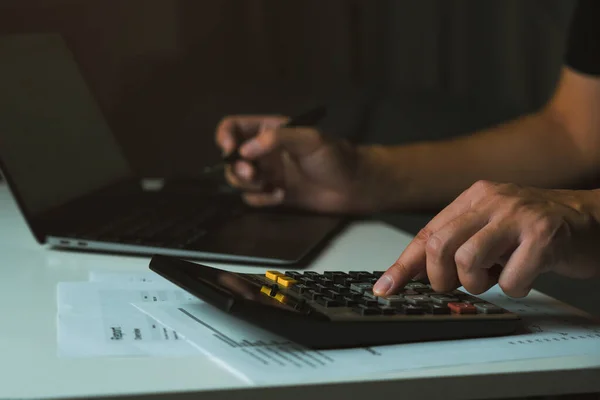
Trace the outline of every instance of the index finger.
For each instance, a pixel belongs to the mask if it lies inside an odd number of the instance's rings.
[[[374,294],[380,296],[388,295],[396,292],[413,278],[426,270],[426,249],[427,243],[432,235],[436,233],[439,229],[469,209],[471,205],[471,196],[470,191],[465,191],[431,220],[415,237],[405,249],[394,263],[379,279],[373,287]]]
[[[426,268],[426,257],[425,248],[428,238],[427,232],[424,227],[405,249],[400,256],[394,263],[378,280],[373,288],[374,295],[383,296],[394,293],[401,287]]]
[[[282,125],[288,118],[277,116],[253,115],[239,115],[237,116],[230,116],[225,118],[217,125],[216,138],[217,145],[221,147],[225,154],[229,154],[243,141],[255,136],[264,129],[271,129]]]

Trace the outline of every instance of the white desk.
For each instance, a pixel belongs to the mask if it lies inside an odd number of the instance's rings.
[[[35,242],[5,187],[0,184],[0,299],[2,306],[0,322],[0,398],[19,398],[106,397],[124,395],[137,395],[144,398],[163,397],[174,398],[233,399],[259,396],[263,399],[365,398],[373,395],[395,398],[402,392],[408,398],[494,398],[514,396],[553,395],[568,393],[600,392],[600,360],[595,357],[573,357],[408,371],[384,377],[366,377],[362,382],[307,382],[301,386],[287,387],[275,385],[268,387],[250,387],[201,356],[181,359],[157,358],[130,358],[63,359],[56,356],[56,308],[55,287],[60,281],[86,281],[90,271],[147,271],[148,258],[62,252],[43,248]],[[316,260],[313,269],[319,271],[327,269],[371,269],[386,268],[410,240],[410,236],[379,223],[359,223],[346,231]]]

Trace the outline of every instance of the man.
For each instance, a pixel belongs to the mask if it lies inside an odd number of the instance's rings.
[[[582,0],[578,6],[570,30],[564,68],[554,94],[542,110],[497,127],[448,141],[397,146],[353,146],[342,141],[330,141],[313,128],[283,128],[286,118],[275,116],[236,116],[225,118],[217,128],[216,141],[226,154],[235,149],[234,130],[244,135],[239,152],[244,157],[225,173],[231,185],[244,189],[246,202],[257,207],[285,204],[316,211],[354,213],[447,206],[422,230],[374,286],[377,295],[390,294],[416,276],[427,276],[436,291],[448,291],[462,285],[473,294],[480,294],[497,283],[509,296],[520,297],[528,293],[537,275],[550,270],[569,277],[586,279],[600,274],[600,190],[573,190],[600,178],[600,29],[596,20],[600,15],[600,1]]]

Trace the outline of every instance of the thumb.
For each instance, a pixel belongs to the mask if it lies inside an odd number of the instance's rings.
[[[313,128],[307,127],[289,128],[283,127],[281,128],[264,130],[252,139],[245,143],[240,148],[240,154],[245,158],[251,160],[260,158],[277,150],[286,150],[291,156],[299,158],[309,155],[321,147],[324,141],[322,136],[319,131]]]

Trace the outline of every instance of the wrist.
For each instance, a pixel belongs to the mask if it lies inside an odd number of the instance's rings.
[[[589,202],[589,206],[593,217],[597,223],[598,224],[600,224],[600,189],[590,190]]]
[[[398,169],[394,164],[392,150],[388,147],[380,145],[363,145],[355,148],[356,166],[350,197],[349,207],[353,212],[364,213],[372,213],[388,211],[396,207],[395,198],[402,190],[403,185],[395,175],[394,177],[394,171]]]

